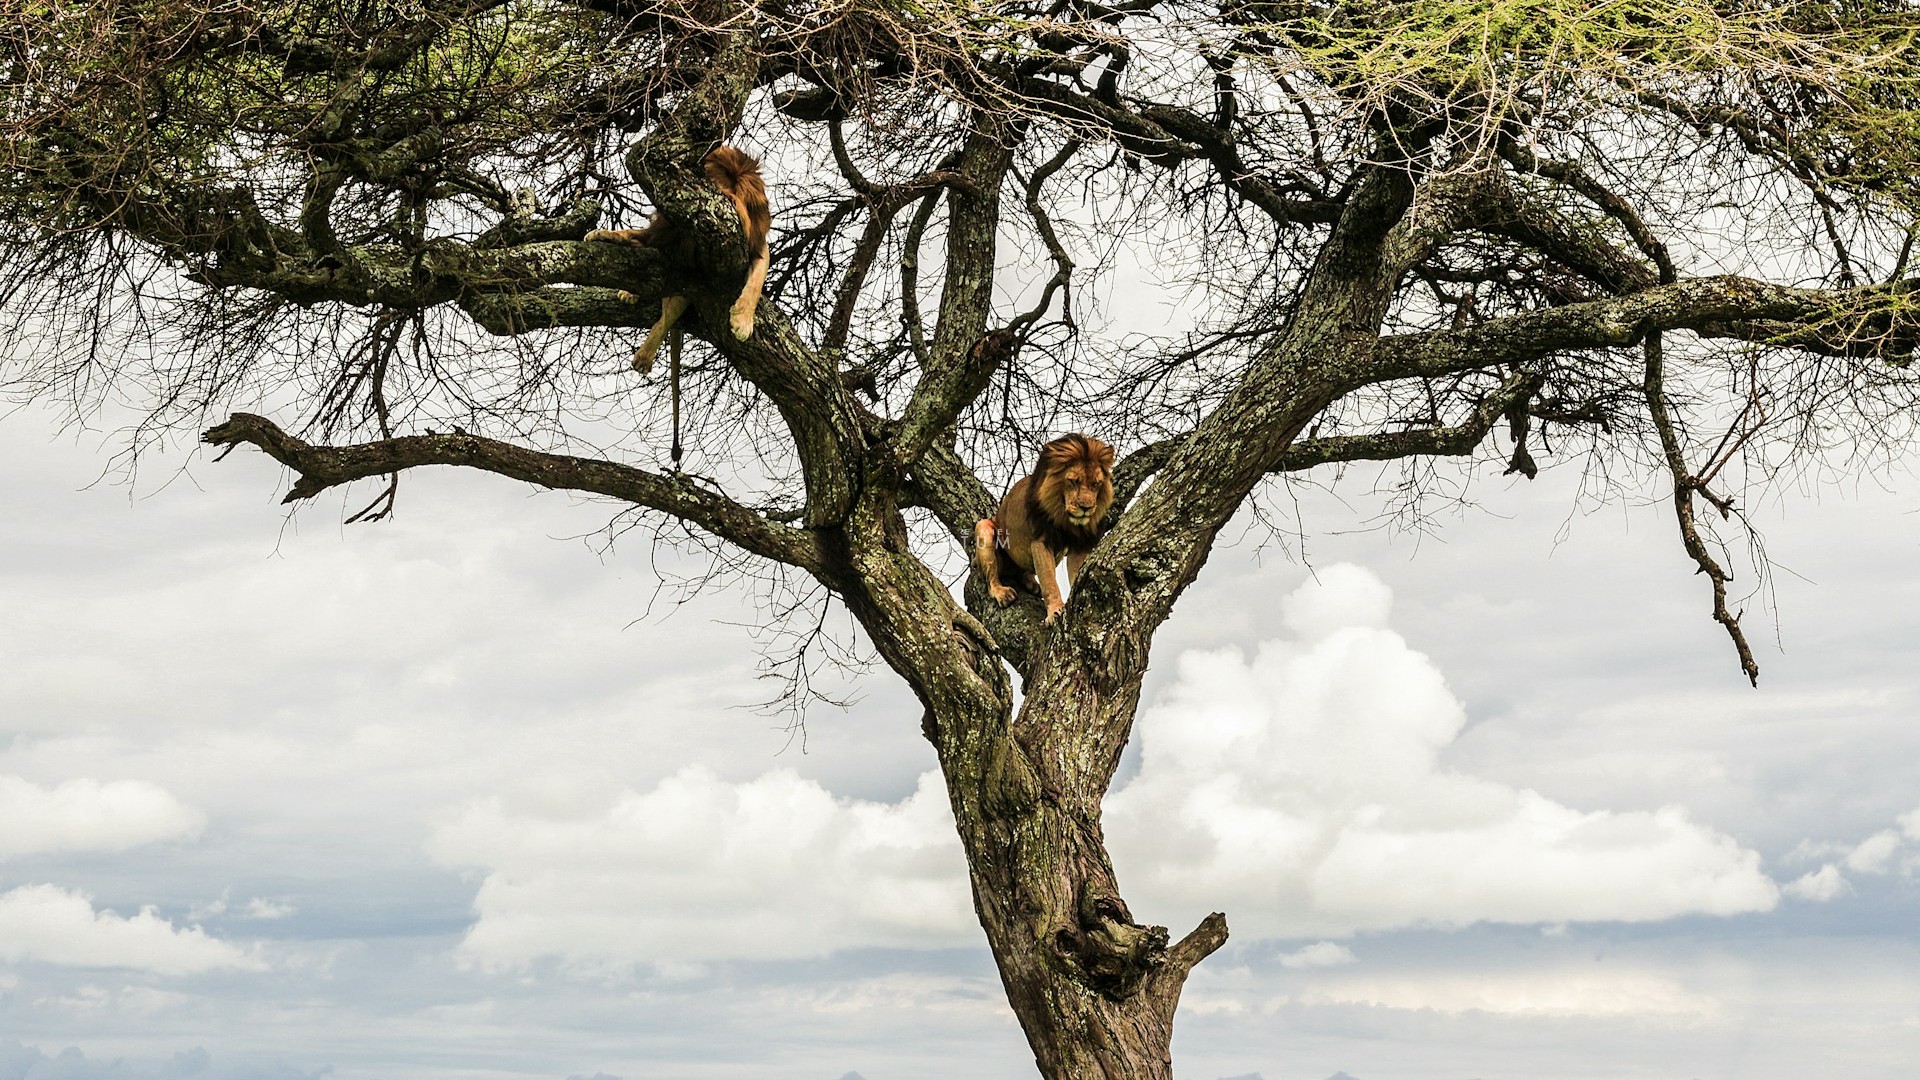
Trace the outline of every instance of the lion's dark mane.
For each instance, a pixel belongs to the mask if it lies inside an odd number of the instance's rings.
[[[1040,492],[1044,481],[1040,474],[1034,474],[1026,492],[1026,505],[1029,521],[1037,538],[1059,555],[1091,552],[1102,534],[1097,522],[1086,526],[1077,526],[1056,519],[1055,515],[1045,507]]]

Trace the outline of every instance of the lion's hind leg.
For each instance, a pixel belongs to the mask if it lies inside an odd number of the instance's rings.
[[[735,339],[744,341],[751,337],[754,330],[757,307],[761,297],[770,260],[770,250],[764,243],[755,255],[742,291],[730,309],[730,327]]]
[[[1014,589],[1002,583],[999,577],[999,561],[996,549],[996,528],[992,518],[980,518],[975,527],[975,561],[988,584],[989,595],[997,603],[1003,605],[1012,602],[1015,596]]]
[[[660,347],[676,322],[688,307],[688,299],[680,296],[670,296],[663,299],[661,316],[651,329],[648,336],[640,347],[635,350],[632,363],[634,369],[644,375],[650,371]]]

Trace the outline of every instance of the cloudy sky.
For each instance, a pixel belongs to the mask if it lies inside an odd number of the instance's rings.
[[[450,470],[410,475],[396,522],[344,527],[338,498],[285,515],[280,470],[259,454],[152,458],[132,486],[103,482],[102,436],[56,434],[49,414],[25,409],[0,427],[0,1078],[769,1078],[970,1080],[1032,1074],[968,908],[959,855],[912,702],[885,671],[829,682],[856,704],[811,711],[803,733],[761,710],[750,597],[722,590],[676,608],[656,597],[656,561],[639,542],[601,544],[609,507]],[[1216,556],[1159,641],[1137,737],[1109,804],[1109,839],[1135,914],[1184,930],[1210,909],[1227,911],[1235,937],[1189,984],[1175,1049],[1182,1076],[1382,1080],[1907,1078],[1920,1054],[1920,664],[1920,482],[1898,470],[1844,486],[1806,487],[1755,508],[1778,564],[1774,613],[1749,605],[1763,685],[1747,689],[1657,502],[1579,511],[1571,475],[1472,481],[1475,508],[1426,537],[1365,529],[1367,502],[1303,494],[1291,553],[1253,534]]]

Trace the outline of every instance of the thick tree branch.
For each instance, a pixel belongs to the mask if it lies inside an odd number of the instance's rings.
[[[1799,289],[1736,276],[1690,278],[1623,296],[1523,313],[1463,329],[1407,334],[1382,339],[1365,370],[1369,381],[1450,374],[1502,365],[1524,364],[1559,351],[1633,345],[1654,331],[1687,329],[1705,336],[1775,341],[1780,344],[1836,352],[1869,348],[1893,358],[1911,355],[1920,327],[1909,308],[1920,282],[1842,290]]]
[[[352,306],[415,310],[450,302],[466,302],[477,296],[526,294],[544,286],[564,284],[628,290],[655,302],[663,292],[660,256],[649,249],[568,241],[544,241],[509,247],[480,248],[449,239],[434,239],[414,253],[396,245],[365,245],[324,253],[296,243],[278,251],[270,259],[220,260],[189,275],[212,288],[254,288],[306,305],[331,302]]]
[[[963,549],[971,550],[974,526],[980,518],[993,516],[998,498],[959,457],[949,443],[937,442],[915,461],[906,493],[912,497],[912,504],[927,508],[946,527]]]
[[[533,207],[517,206],[501,221],[476,238],[473,243],[474,248],[510,247],[535,242],[557,240],[580,240],[597,225],[602,215],[602,206],[592,199],[579,198],[571,201],[552,216],[540,214]]]
[[[898,433],[893,440],[893,456],[900,467],[908,467],[952,426],[954,418],[982,392],[995,369],[1012,358],[1017,343],[1011,330],[985,331],[991,314],[1002,186],[1012,162],[1011,134],[997,122],[987,121],[970,133],[956,167],[969,186],[954,188],[947,201],[949,219],[941,303],[925,369],[901,416]]]
[[[229,420],[204,432],[203,441],[221,447],[252,443],[300,476],[285,497],[288,502],[310,498],[330,488],[351,481],[427,465],[467,466],[549,488],[603,495],[658,510],[691,523],[756,555],[814,571],[823,564],[814,538],[806,531],[776,524],[751,509],[697,485],[687,476],[666,476],[607,461],[545,453],[465,433],[406,436],[341,447],[315,446],[288,434],[268,419],[248,413],[235,413]]]
[[[503,337],[559,327],[650,327],[659,315],[658,295],[597,287],[543,287],[521,292],[465,293],[456,301],[477,326],[492,334]]]

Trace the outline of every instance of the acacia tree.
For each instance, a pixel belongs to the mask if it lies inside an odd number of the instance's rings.
[[[1128,910],[1102,841],[1101,802],[1129,736],[1154,636],[1234,515],[1289,475],[1359,461],[1401,462],[1404,480],[1375,487],[1412,513],[1436,458],[1465,455],[1532,478],[1542,457],[1670,486],[1680,539],[1749,679],[1758,672],[1727,594],[1727,554],[1708,527],[1784,461],[1906,439],[1913,413],[1916,16],[1907,0],[1407,0],[1397,3],[1271,0],[765,0],[5,0],[0,208],[11,394],[146,405],[136,442],[213,419],[206,442],[257,447],[292,470],[289,501],[385,477],[363,518],[391,513],[403,471],[450,464],[615,500],[657,531],[845,607],[881,659],[912,688],[945,777],[981,923],[1043,1076],[1168,1077],[1172,1020],[1184,979],[1228,934],[1218,913],[1175,940]],[[1052,624],[1035,596],[1000,609],[962,568],[974,526],[1043,438],[1076,427],[1122,446],[1111,527]],[[727,141],[765,156],[777,218],[770,299],[748,341],[729,334],[726,313],[749,256],[730,205],[702,181],[700,157]],[[690,297],[688,358],[678,382],[627,371],[624,354],[670,293]],[[646,204],[692,231],[699,259],[581,240],[593,226],[632,223]],[[1094,301],[1103,292],[1168,299],[1171,327],[1142,326]]]

